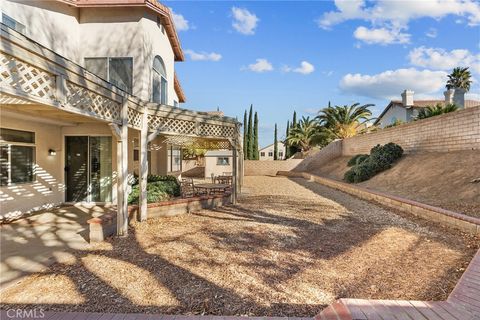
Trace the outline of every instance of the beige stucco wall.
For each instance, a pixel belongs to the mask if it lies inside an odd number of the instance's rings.
[[[133,95],[150,102],[152,93],[151,82],[153,61],[156,55],[160,55],[166,67],[168,86],[168,104],[173,105],[178,99],[174,89],[174,53],[167,36],[157,24],[157,18],[153,12],[141,7],[91,8],[83,8],[77,9],[61,3],[46,1],[0,1],[0,10],[26,26],[26,35],[36,41],[84,67],[84,57],[133,57]]]
[[[0,187],[0,215],[12,217],[19,215],[23,212],[35,209],[42,209],[63,202],[63,197],[64,191],[62,157],[61,152],[57,152],[57,155],[53,156],[48,155],[48,149],[58,150],[62,150],[62,127],[55,125],[23,120],[24,119],[13,118],[2,115],[0,119],[0,127],[35,132],[37,173],[35,182],[8,186]]]
[[[0,3],[0,11],[1,11],[26,26],[26,35],[42,45],[52,49],[59,54],[78,63],[80,62],[79,30],[78,17],[79,13],[79,9],[54,1],[38,1],[34,0],[14,1],[1,0]]]
[[[215,176],[223,175],[224,172],[233,172],[233,157],[229,155],[229,165],[217,165],[217,157],[215,156],[208,156],[206,157],[205,158],[205,178],[211,178],[212,174]]]
[[[0,216],[13,216],[28,212],[51,207],[63,203],[65,199],[65,143],[65,136],[76,135],[103,136],[113,136],[107,123],[98,122],[64,125],[68,123],[51,124],[49,120],[33,120],[20,115],[14,116],[7,116],[3,112],[0,118],[0,127],[35,132],[36,182],[0,187]],[[112,137],[112,203],[116,203],[116,150],[117,144],[116,139]],[[129,152],[129,172],[133,173],[133,152]],[[56,150],[56,155],[52,156],[48,154],[49,149]]]

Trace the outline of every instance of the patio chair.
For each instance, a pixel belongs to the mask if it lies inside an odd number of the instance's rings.
[[[187,198],[196,196],[195,195],[195,191],[193,181],[191,182],[186,179],[182,179],[182,180],[180,183],[180,189],[182,198]]]

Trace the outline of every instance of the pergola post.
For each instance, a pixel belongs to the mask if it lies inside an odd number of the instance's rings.
[[[238,181],[238,168],[237,163],[238,159],[237,154],[237,149],[235,144],[233,147],[233,184],[232,203],[235,204],[237,203],[237,199]]]
[[[126,236],[128,233],[128,203],[127,199],[128,195],[128,98],[124,97],[121,108],[120,118],[122,126],[112,123],[110,125],[112,131],[117,140],[117,236]]]
[[[147,188],[148,166],[148,121],[146,107],[145,107],[142,119],[142,125],[140,133],[140,155],[139,160],[140,164],[139,173],[139,185],[140,189],[139,198],[139,215],[138,217],[139,221],[145,221],[147,218]]]

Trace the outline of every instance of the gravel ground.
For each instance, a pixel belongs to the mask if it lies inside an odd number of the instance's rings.
[[[303,179],[290,179],[283,177],[246,177],[244,193],[238,205],[169,218],[152,219],[145,223],[131,225],[128,238],[117,238],[75,253],[70,260],[55,264],[47,271],[33,275],[0,293],[2,308],[34,303],[48,310],[115,312],[143,312],[154,313],[277,316],[313,316],[328,304],[341,297],[433,300],[446,298],[479,246],[479,239],[428,224]]]

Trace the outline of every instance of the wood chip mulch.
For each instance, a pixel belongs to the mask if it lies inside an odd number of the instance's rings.
[[[115,238],[84,251],[76,251],[71,260],[55,264],[43,273],[34,274],[0,293],[2,308],[34,304],[47,310],[107,312],[270,316],[313,316],[336,299],[340,297],[386,299],[444,300],[460,277],[479,246],[479,239],[400,214],[335,190],[300,179],[290,179],[278,177],[246,177],[245,192],[238,205],[174,217],[154,219],[142,224],[132,223],[128,238]]]

